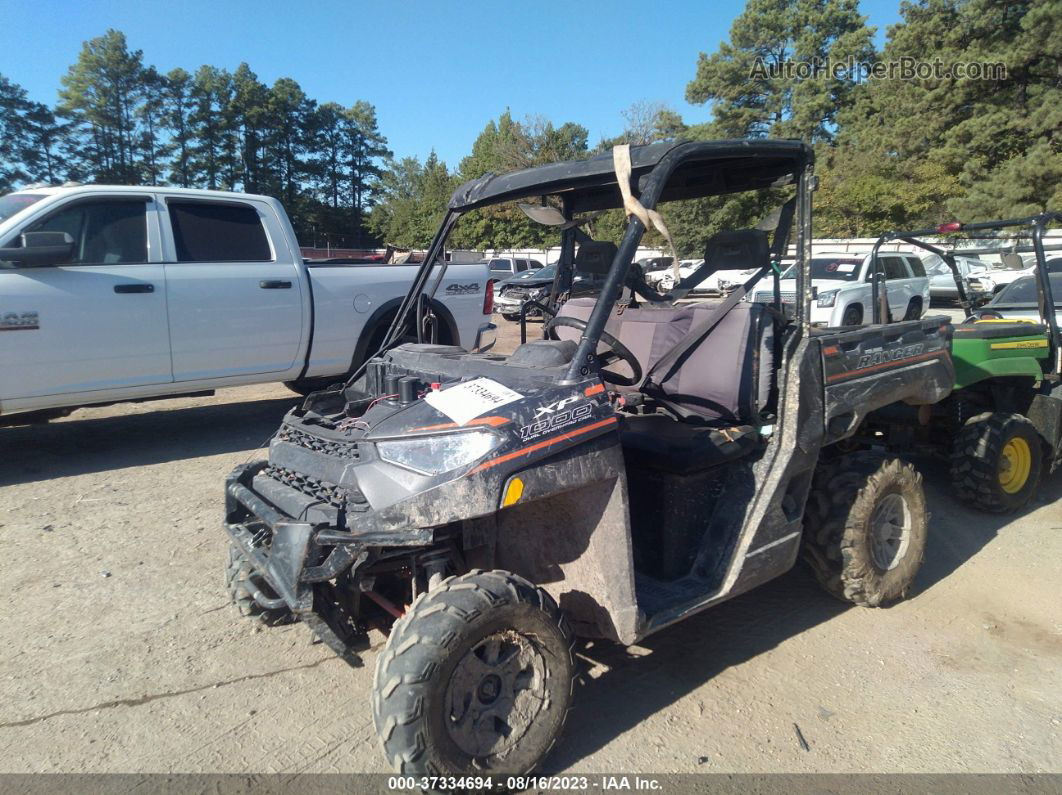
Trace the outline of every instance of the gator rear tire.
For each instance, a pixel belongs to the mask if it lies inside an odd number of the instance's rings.
[[[968,419],[957,436],[950,461],[951,480],[957,496],[970,505],[986,512],[1003,513],[1016,510],[1027,504],[1036,492],[1042,474],[1043,460],[1041,441],[1034,425],[1022,415],[1002,412],[987,412]]]
[[[420,595],[403,617],[394,624],[385,649],[378,658],[372,699],[374,723],[389,762],[397,772],[406,775],[502,776],[529,773],[550,751],[562,730],[571,701],[574,669],[573,640],[556,602],[544,591],[517,575],[502,571],[477,571],[449,578],[433,590]]]
[[[270,609],[260,606],[251,595],[252,589],[257,589],[268,598],[276,598],[276,594],[261,575],[255,573],[245,555],[234,545],[230,545],[224,575],[225,585],[231,601],[237,608],[242,616],[253,618],[268,626],[277,626],[294,622],[295,618],[288,608]]]
[[[921,477],[913,466],[898,459],[867,452],[857,452],[820,464],[805,512],[803,553],[819,581],[827,591],[841,600],[868,607],[882,606],[905,596],[921,566],[926,542],[928,517]]]

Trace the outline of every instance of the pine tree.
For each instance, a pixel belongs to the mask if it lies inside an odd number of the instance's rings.
[[[827,67],[831,63],[844,63],[849,56],[860,61],[869,59],[873,52],[871,37],[873,32],[859,12],[857,0],[748,0],[744,11],[733,21],[728,38],[713,55],[700,54],[695,77],[686,88],[687,101],[698,104],[712,102],[713,122],[710,129],[701,131],[702,137],[781,137],[820,141],[832,139],[837,109],[846,105],[856,85],[856,75],[836,74]],[[818,64],[826,73],[788,78],[783,76],[786,63]]]
[[[175,68],[165,75],[161,82],[161,91],[162,103],[161,112],[162,122],[169,132],[169,137],[162,150],[164,157],[169,158],[170,168],[168,178],[170,182],[182,187],[190,187],[194,181],[191,159],[193,132],[191,118],[193,110],[192,77],[185,69]]]
[[[72,150],[83,162],[83,170],[97,180],[133,184],[141,180],[142,164],[138,158],[138,111],[143,100],[144,82],[143,54],[141,50],[129,51],[124,33],[111,29],[102,36],[84,43],[77,61],[63,77],[58,113],[71,121],[80,140]]]

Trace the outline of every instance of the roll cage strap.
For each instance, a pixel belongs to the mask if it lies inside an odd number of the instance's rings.
[[[632,167],[629,144],[624,144],[613,147],[613,159],[614,169],[623,201],[623,207],[625,214],[628,218],[633,215],[641,221],[643,226],[647,229],[652,225],[666,240],[673,258],[673,264],[677,267],[678,260],[675,247],[670,233],[660,213],[654,209],[648,209],[632,194],[631,187]]]
[[[657,387],[671,375],[670,370],[675,363],[709,334],[749,292],[752,288],[781,257],[785,250],[796,207],[796,198],[786,202],[782,209],[772,242],[769,261],[764,265],[741,286],[730,293],[716,312],[700,324],[694,327],[670,350],[661,357],[648,371],[643,381],[642,389]],[[664,373],[659,382],[654,381],[654,376],[657,372]]]

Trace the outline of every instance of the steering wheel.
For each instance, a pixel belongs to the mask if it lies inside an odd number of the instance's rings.
[[[641,366],[633,353],[617,339],[607,332],[602,330],[600,340],[610,349],[602,354],[598,354],[598,359],[602,365],[609,365],[619,361],[625,362],[630,368],[633,376],[627,376],[603,369],[600,373],[602,379],[610,383],[625,386],[634,386],[640,382],[643,374]],[[555,316],[545,324],[548,331],[560,326],[570,327],[584,333],[588,325],[583,320],[566,316]]]
[[[1000,313],[993,310],[983,310],[977,310],[961,322],[964,324],[971,324],[983,319],[1003,319],[1003,317]]]

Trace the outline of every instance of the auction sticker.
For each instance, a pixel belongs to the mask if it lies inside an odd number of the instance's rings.
[[[430,393],[424,398],[426,402],[461,426],[488,411],[521,399],[523,395],[491,379],[485,378],[477,378],[440,391]]]

